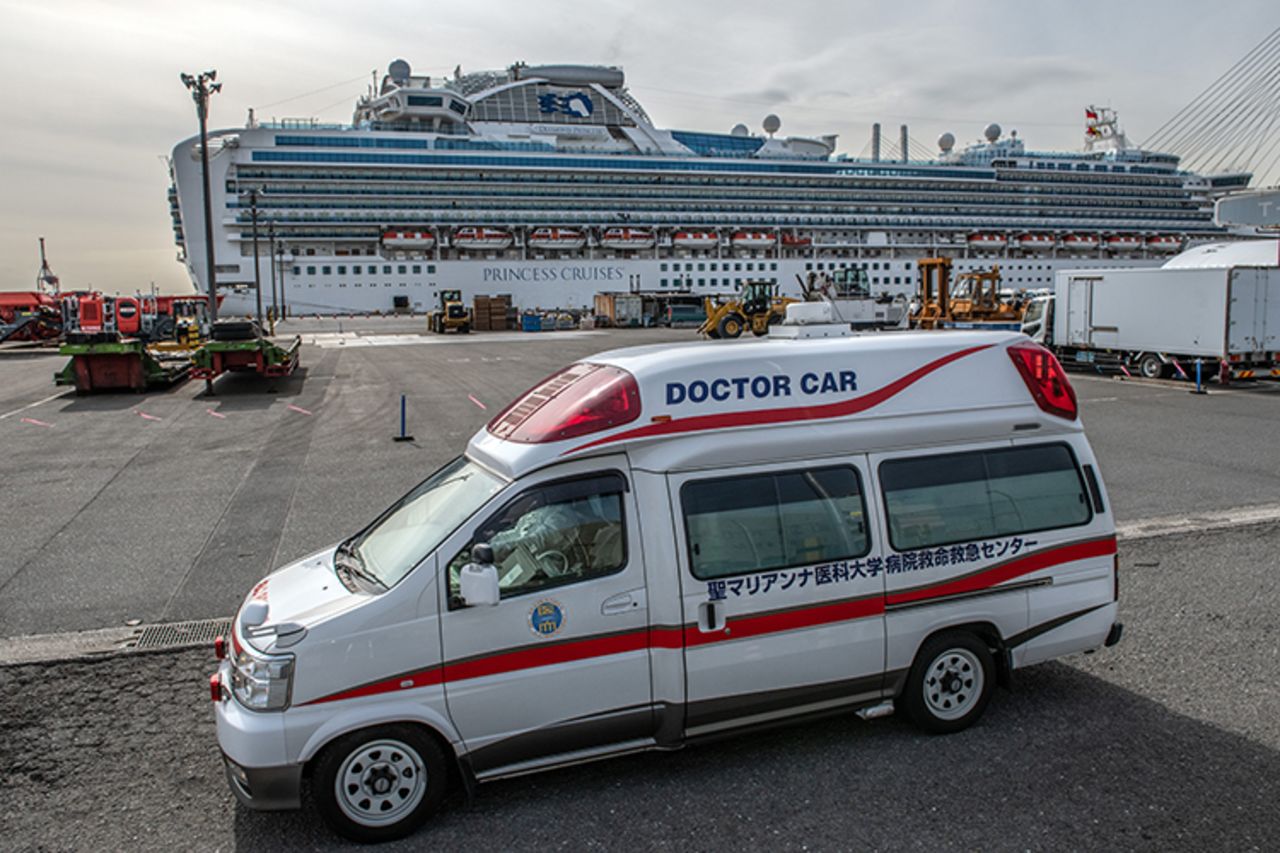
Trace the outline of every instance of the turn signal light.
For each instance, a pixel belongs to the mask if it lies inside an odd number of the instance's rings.
[[[226,640],[224,635],[218,635],[214,640],[214,650],[216,659],[221,660],[225,659],[226,655]]]
[[[222,701],[223,695],[221,677],[219,673],[215,673],[209,677],[210,696],[213,702],[218,703]]]
[[[511,441],[534,444],[561,441],[607,430],[636,420],[640,414],[641,405],[638,385],[633,375],[618,367],[583,362],[574,364],[552,375],[524,394],[490,421],[486,429],[496,437]]]
[[[1054,355],[1041,345],[1031,342],[1010,345],[1007,352],[1039,407],[1045,412],[1074,421],[1078,416],[1078,406],[1075,393],[1067,378],[1064,370]]]

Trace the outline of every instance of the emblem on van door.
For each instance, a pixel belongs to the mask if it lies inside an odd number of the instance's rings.
[[[561,630],[565,622],[564,612],[559,602],[549,599],[536,602],[529,612],[530,627],[533,633],[540,637],[546,637],[554,635]]]

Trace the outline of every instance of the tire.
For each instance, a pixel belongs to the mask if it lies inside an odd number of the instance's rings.
[[[470,324],[462,324],[458,330],[460,334],[469,334],[471,330]]]
[[[990,699],[996,680],[994,660],[985,642],[967,631],[951,631],[936,636],[924,644],[917,654],[898,704],[900,708],[916,726],[929,733],[944,734],[958,732],[968,727],[982,715]]]
[[[255,321],[248,320],[219,320],[213,324],[211,335],[212,339],[218,341],[230,341],[251,340],[260,336],[260,331]]]
[[[723,317],[717,325],[717,330],[719,338],[731,339],[738,338],[743,332],[746,322],[742,315],[735,313],[730,313]]]
[[[348,839],[366,843],[387,841],[405,837],[421,826],[439,807],[447,788],[448,766],[440,744],[429,734],[416,726],[400,724],[374,727],[349,734],[333,742],[318,757],[314,770],[311,797],[322,818],[338,834]]]
[[[1157,356],[1153,354],[1145,354],[1140,359],[1138,365],[1139,373],[1143,378],[1152,379],[1162,378],[1166,373],[1167,367],[1163,361]]]

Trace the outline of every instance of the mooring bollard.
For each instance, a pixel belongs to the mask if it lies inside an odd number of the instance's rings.
[[[393,437],[393,441],[399,442],[414,441],[414,437],[407,434],[406,429],[407,422],[406,419],[406,395],[401,394],[400,401],[400,431],[399,435]]]

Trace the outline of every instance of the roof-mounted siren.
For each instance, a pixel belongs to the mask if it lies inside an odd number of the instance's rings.
[[[938,137],[937,144],[942,154],[947,155],[951,153],[955,144],[955,137],[953,133],[949,132],[945,132]]]
[[[988,124],[984,130],[984,138],[990,143],[994,143],[1001,137],[1002,129],[999,124],[995,122]]]
[[[762,125],[765,132],[771,137],[780,129],[781,121],[779,117],[775,114],[769,114],[764,119]]]
[[[734,126],[730,132],[731,136],[743,138],[750,136],[748,127],[744,123],[739,123]]]
[[[402,59],[397,59],[390,63],[388,70],[388,77],[397,85],[402,87],[408,84],[411,74],[411,68],[408,62]]]

